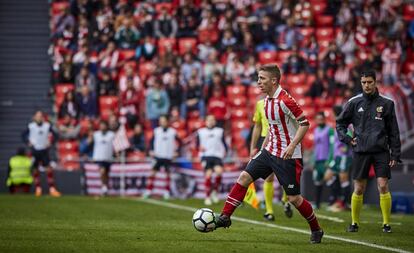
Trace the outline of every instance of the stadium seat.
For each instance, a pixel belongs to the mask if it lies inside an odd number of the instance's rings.
[[[412,3],[408,3],[404,5],[403,10],[403,17],[405,21],[409,21],[414,20],[414,5]]]
[[[317,28],[315,32],[315,35],[318,42],[329,39],[329,40],[333,40],[335,36],[334,29],[331,27],[319,27],[321,28]]]
[[[74,151],[65,151],[60,153],[59,154],[59,161],[62,167],[66,170],[73,170],[78,169],[80,168],[79,163],[79,153]]]
[[[305,97],[307,96],[296,99],[297,102],[299,106],[303,107],[305,106],[309,106],[313,105],[313,101],[311,97]]]
[[[64,100],[65,94],[70,91],[72,91],[75,89],[75,85],[71,83],[60,83],[62,84],[57,84],[55,87],[55,105],[58,110],[60,106]]]
[[[73,151],[77,152],[79,149],[79,142],[77,140],[73,141],[69,141],[65,140],[66,141],[59,141],[58,144],[58,152],[60,153],[68,151]]]
[[[301,27],[299,30],[299,31],[303,38],[301,42],[301,45],[302,47],[307,45],[310,40],[310,39],[314,33],[315,32],[314,27]]]
[[[134,162],[141,161],[146,158],[146,156],[145,152],[137,151],[131,151],[133,152],[128,152],[127,157],[128,162]]]
[[[242,97],[231,98],[229,102],[231,107],[241,107],[246,106],[247,102],[247,98],[244,96],[240,96]]]
[[[283,63],[287,60],[287,59],[292,53],[292,51],[286,50],[284,51],[278,51],[277,54],[277,61]],[[280,65],[279,67],[281,67]]]
[[[156,67],[154,63],[150,61],[145,61],[147,62],[141,62],[139,65],[139,69],[138,74],[141,79],[142,80],[146,80],[148,76],[152,74],[155,71]]]
[[[334,23],[334,17],[330,15],[316,15],[314,19],[315,19],[315,23],[317,27],[333,27]]]
[[[186,138],[187,136],[187,130],[185,129],[178,129],[177,131],[177,135],[180,140],[182,140]]]
[[[296,99],[297,99],[304,96],[304,95],[307,91],[307,89],[306,88],[301,86],[296,86],[298,87],[293,87],[290,89],[289,90],[292,96]]]
[[[248,112],[246,108],[236,108],[231,110],[231,118],[232,120],[247,119],[248,117]]]
[[[161,13],[161,9],[164,8],[166,8],[169,13],[171,14],[171,12],[173,9],[172,3],[164,2],[160,3],[155,4],[155,9],[158,14]]]
[[[130,60],[134,59],[135,55],[135,50],[119,50],[119,56],[120,60]]]
[[[54,16],[60,14],[64,9],[68,8],[70,4],[69,1],[63,1],[59,2],[53,2],[52,5],[52,15]]]
[[[99,105],[100,115],[102,119],[107,120],[110,113],[113,112],[117,113],[118,111],[118,97],[116,96],[103,96],[99,97]]]
[[[178,120],[174,121],[170,123],[171,127],[177,130],[185,129],[185,122],[182,120]]]
[[[226,88],[227,93],[227,97],[230,99],[241,97],[244,97],[246,93],[246,87],[242,85],[231,85]]]
[[[309,105],[307,106],[303,106],[302,109],[305,115],[308,119],[313,119],[315,115],[315,110],[313,105]]]
[[[245,119],[245,120],[240,119],[236,121],[232,121],[231,124],[232,131],[237,132],[238,132],[245,129],[249,129],[251,125],[251,122],[249,120]]]
[[[312,6],[313,16],[317,16],[323,14],[324,14],[325,11],[327,7],[327,3],[325,2],[316,2],[312,4]]]
[[[259,57],[259,63],[262,64],[266,64],[275,63],[276,59],[277,59],[277,55],[276,51],[261,51],[263,52],[259,52],[258,59]]]
[[[286,75],[285,82],[289,87],[292,86],[296,87],[300,86],[304,86],[306,79],[306,75],[303,73],[299,74],[292,74]]]
[[[219,34],[218,30],[212,29],[203,29],[198,31],[198,39],[200,43],[204,43],[208,41],[213,42],[211,43],[216,43],[219,39]]]
[[[176,51],[176,44],[177,42],[175,38],[160,38],[157,43],[158,47],[157,47],[159,55],[164,55],[165,51],[166,53],[167,46],[169,46],[174,50],[172,51]]]
[[[182,55],[188,52],[196,53],[197,47],[197,39],[193,38],[180,38],[178,42],[179,54]]]
[[[258,100],[263,96],[261,91],[258,87],[257,85],[252,85],[248,87],[248,97],[250,104],[255,104],[257,100]]]
[[[194,120],[200,119],[200,112],[197,110],[191,110],[193,111],[189,111],[187,115],[187,118],[190,119],[196,119]]]

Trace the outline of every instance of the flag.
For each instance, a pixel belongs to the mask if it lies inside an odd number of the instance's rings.
[[[115,137],[112,144],[115,151],[116,152],[122,151],[127,149],[131,146],[130,145],[126,132],[125,125],[123,124],[122,123],[115,135]]]
[[[244,199],[244,203],[245,202],[251,205],[253,208],[258,209],[259,207],[259,201],[257,197],[255,188],[254,183],[251,183],[248,188],[246,195]]]

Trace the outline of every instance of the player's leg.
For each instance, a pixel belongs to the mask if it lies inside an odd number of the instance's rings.
[[[380,196],[380,205],[383,218],[383,232],[387,233],[391,232],[391,228],[389,224],[390,220],[392,201],[391,194],[390,194],[388,182],[391,177],[391,169],[389,165],[390,158],[388,153],[381,153],[374,155],[374,165],[375,173],[377,177],[377,185]]]
[[[315,205],[318,210],[320,207],[321,200],[323,188],[323,182],[325,171],[325,161],[316,161],[315,163],[315,167],[313,173],[313,179],[315,187]]]
[[[365,191],[369,171],[371,164],[371,155],[362,154],[354,153],[354,161],[352,167],[352,176],[354,180],[354,190],[351,199],[351,215],[352,221],[350,225],[347,230],[349,232],[357,232],[359,227],[360,221],[360,214],[363,204],[363,195]]]
[[[212,205],[211,195],[212,189],[212,182],[211,180],[213,172],[213,169],[209,168],[206,168],[205,171],[205,199],[204,204],[208,206],[211,205]]]
[[[148,182],[146,184],[146,189],[143,195],[143,198],[147,198],[151,196],[154,184],[154,182],[157,171],[159,171],[160,167],[161,167],[161,163],[160,159],[156,158],[156,162],[152,169],[150,174],[148,178],[147,177]]]
[[[104,161],[99,163],[99,168],[100,172],[102,185],[101,189],[102,195],[106,195],[108,191],[108,176],[109,172],[108,171],[107,166]]]
[[[273,208],[273,203],[274,189],[273,185],[274,181],[274,175],[272,172],[265,180],[263,186],[264,199],[265,201],[266,211],[264,215],[264,218],[269,221],[273,221],[275,220]]]
[[[271,162],[270,155],[267,150],[262,150],[254,157],[250,160],[246,167],[245,171],[242,171],[236,183],[232,188],[227,198],[221,213],[220,218],[219,216],[216,223],[216,227],[229,227],[231,223],[230,217],[238,206],[242,203],[247,191],[249,185],[253,182],[260,177],[264,179],[272,173],[272,169],[268,166]]]
[[[217,161],[214,167],[215,179],[214,186],[213,184],[213,189],[211,193],[211,198],[214,204],[219,202],[218,195],[219,188],[221,184],[222,179],[223,167],[221,162]],[[220,160],[219,158],[218,160]]]
[[[54,197],[60,197],[61,195],[59,191],[57,191],[55,183],[53,170],[50,164],[49,150],[47,149],[41,151],[41,161],[44,167],[46,167],[47,178],[47,182],[49,187],[49,194]]]
[[[339,170],[339,176],[341,188],[341,202],[342,200],[343,209],[347,209],[350,203],[350,192],[351,190],[349,178],[349,170],[351,163],[351,158],[347,156],[342,156],[344,157],[339,157],[337,158],[337,162]]]
[[[37,151],[33,149],[32,152],[32,154],[34,158],[33,167],[32,166],[33,171],[33,175],[35,187],[35,196],[40,197],[42,194],[42,190],[40,180],[40,175],[39,166],[41,161],[39,155]]]
[[[170,169],[172,161],[168,159],[163,159],[163,164],[162,164],[164,168],[166,175],[166,180],[165,191],[166,191],[163,196],[164,200],[169,200],[170,198],[170,191],[171,193],[170,182],[171,179],[170,174]]]

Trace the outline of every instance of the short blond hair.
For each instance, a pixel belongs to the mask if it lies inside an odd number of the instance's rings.
[[[277,64],[267,64],[259,67],[259,71],[264,71],[270,73],[273,78],[274,76],[277,80],[277,82],[278,84],[281,78],[281,73],[280,69]]]

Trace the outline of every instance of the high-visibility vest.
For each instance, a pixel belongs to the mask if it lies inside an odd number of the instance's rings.
[[[7,180],[7,186],[23,184],[32,184],[33,182],[33,178],[31,174],[31,170],[32,162],[28,157],[16,155],[11,158],[9,162],[10,167],[10,171],[9,176]]]

